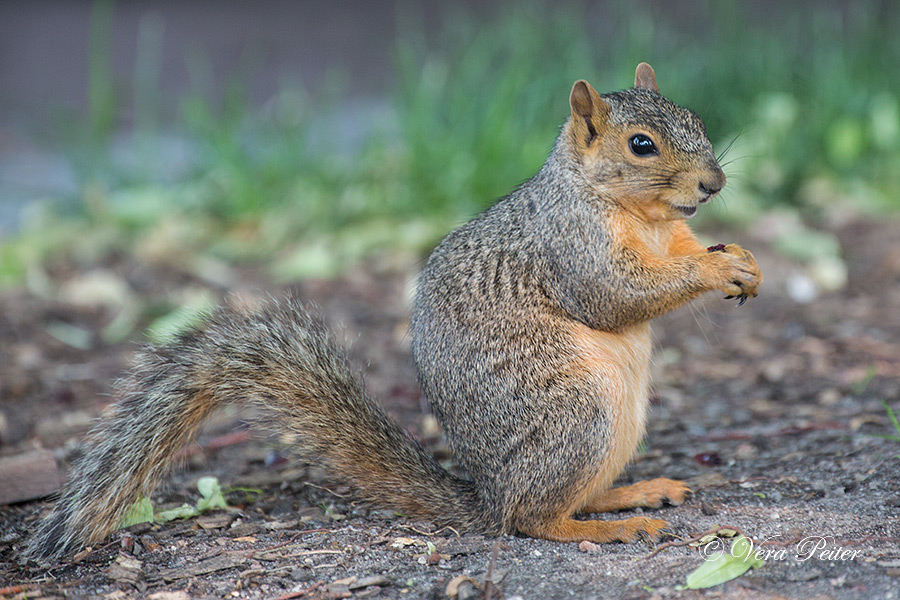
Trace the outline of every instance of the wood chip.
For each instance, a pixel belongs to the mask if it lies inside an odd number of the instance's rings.
[[[43,497],[58,491],[61,485],[62,479],[52,453],[48,450],[40,449],[0,459],[0,480],[3,484],[0,488],[0,505],[16,503]]]
[[[267,530],[271,531],[275,531],[289,529],[295,529],[299,526],[299,522],[296,518],[291,520],[279,520],[268,522],[263,524],[263,527]]]
[[[231,514],[226,512],[220,512],[214,514],[199,516],[196,521],[201,528],[207,530],[224,528],[230,525],[233,521],[235,517]]]
[[[185,578],[197,576],[242,566],[245,562],[245,558],[236,554],[223,554],[206,559],[194,564],[183,567],[160,570],[159,576],[168,582],[174,581]]]
[[[441,540],[435,540],[435,545],[441,553],[452,555],[466,555],[479,553],[489,549],[489,545],[485,540],[484,536],[480,535],[468,535],[458,538],[455,537]]]
[[[348,588],[351,590],[361,589],[372,586],[383,586],[390,585],[391,581],[386,577],[382,575],[374,575],[360,578],[353,583],[348,584]]]
[[[706,488],[722,486],[728,484],[728,480],[722,475],[716,472],[710,472],[690,478],[686,482],[691,489],[695,492]]]
[[[480,587],[476,581],[470,577],[463,575],[458,575],[449,582],[445,590],[445,594],[451,599],[455,599],[461,596],[469,596],[472,591],[480,589]]]
[[[231,536],[236,538],[241,537],[248,537],[257,534],[261,531],[261,527],[254,523],[246,523],[240,523],[230,527],[226,533]]]
[[[172,592],[168,591],[160,591],[162,592],[157,592],[148,596],[148,600],[190,600],[190,596],[186,592],[182,591],[176,591]]]
[[[107,574],[110,579],[119,582],[124,582],[132,584],[136,584],[140,581],[141,577],[142,562],[134,558],[120,554],[107,570]]]

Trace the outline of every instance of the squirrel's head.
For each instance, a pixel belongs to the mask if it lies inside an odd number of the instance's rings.
[[[715,157],[702,121],[695,113],[673,103],[659,94],[653,68],[642,62],[636,69],[634,88],[628,90],[600,95],[589,83],[581,79],[574,84],[570,97],[572,117],[564,133],[568,138],[568,147],[575,153],[581,174],[600,196],[631,205],[627,207],[643,211],[652,219],[677,219],[693,216],[699,204],[709,201],[725,185],[725,176]]]

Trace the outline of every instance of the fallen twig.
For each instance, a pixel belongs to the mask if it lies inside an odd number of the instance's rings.
[[[37,589],[39,586],[35,584],[27,584],[23,585],[16,585],[4,587],[0,588],[0,596],[3,596],[15,594],[19,594],[30,590]]]
[[[460,533],[452,527],[448,526],[443,527],[431,533],[426,532],[418,529],[410,525],[405,525],[401,524],[396,526],[397,528],[404,529],[408,529],[413,531],[416,533],[429,537],[433,537],[447,530],[451,531],[455,534],[457,538],[461,537]]]
[[[74,555],[69,564],[80,564],[85,558],[114,546],[121,544],[120,538],[117,538],[112,541],[98,548],[89,547]]]
[[[324,486],[317,485],[309,482],[304,482],[304,485],[325,491],[332,495],[344,499],[352,496],[348,494],[341,494],[335,491]]]
[[[484,600],[491,600],[494,589],[493,581],[492,581],[495,564],[498,556],[500,544],[500,540],[497,538],[493,546],[490,560],[485,578],[484,596]]]
[[[751,540],[753,539],[743,533],[741,529],[735,526],[717,526],[704,532],[695,535],[689,538],[662,543],[654,549],[651,553],[644,557],[644,560],[650,559],[659,553],[670,548],[687,546],[693,543],[699,542],[704,538],[708,536],[714,536],[719,537],[719,532],[724,530],[734,533],[726,537],[735,537],[741,535]]]
[[[250,552],[251,554],[256,553],[267,553],[286,546],[293,544],[295,540],[304,535],[310,533],[325,533],[331,531],[323,528],[316,528],[318,529],[313,529],[301,531],[292,535],[290,539],[268,547],[262,550],[255,550]]]
[[[317,550],[301,550],[296,552],[282,553],[278,553],[273,550],[254,552],[250,555],[258,560],[275,560],[293,557],[317,555],[318,554],[342,554],[343,550],[325,549],[321,549]],[[282,550],[286,550],[290,549],[290,545],[286,547],[282,548]]]
[[[319,587],[324,585],[324,581],[318,581],[313,584],[305,589],[283,595],[276,598],[275,600],[289,600],[303,596]]]

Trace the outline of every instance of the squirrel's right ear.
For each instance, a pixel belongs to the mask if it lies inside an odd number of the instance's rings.
[[[589,145],[598,135],[598,130],[602,128],[606,122],[610,106],[603,100],[598,92],[585,80],[578,80],[573,86],[570,96],[570,102],[573,126],[579,139],[585,140],[585,144]]]
[[[648,63],[640,62],[636,68],[634,88],[643,89],[657,93],[659,93],[656,79],[654,71]]]

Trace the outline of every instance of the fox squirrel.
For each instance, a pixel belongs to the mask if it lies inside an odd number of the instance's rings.
[[[725,180],[699,116],[659,95],[653,68],[641,62],[632,89],[600,95],[585,80],[575,82],[570,95],[571,112],[545,165],[532,179],[441,241],[424,266],[411,316],[412,353],[424,391],[467,478],[450,475],[370,399],[342,351],[294,299],[270,300],[254,311],[220,309],[203,328],[187,332],[166,346],[141,351],[130,374],[119,384],[117,403],[89,435],[89,445],[52,513],[41,522],[27,550],[32,557],[54,558],[104,539],[135,500],[150,493],[213,409],[231,402],[253,402],[271,413],[273,426],[299,434],[300,444],[355,487],[360,497],[412,517],[490,535],[516,533],[557,541],[627,542],[642,536],[657,537],[667,522],[642,516],[612,521],[573,519],[573,514],[682,503],[689,490],[683,482],[662,478],[611,489],[642,437],[647,413],[651,343],[649,321],[712,289],[745,299],[756,294],[763,277],[751,253],[736,245],[703,248],[685,221],[723,188]]]

